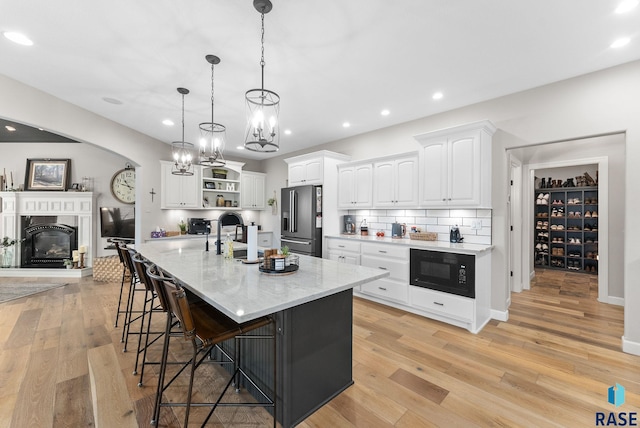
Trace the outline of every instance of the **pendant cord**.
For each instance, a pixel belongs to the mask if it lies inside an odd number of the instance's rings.
[[[184,136],[185,122],[184,106],[184,102],[185,94],[182,94],[182,140],[181,144],[183,149],[184,149],[185,140]]]
[[[261,13],[261,59],[260,63],[262,72],[261,79],[261,89],[264,90],[264,69],[265,65],[264,54],[264,13]]]
[[[212,63],[211,68],[211,116],[212,130],[213,132],[214,116],[214,66]]]

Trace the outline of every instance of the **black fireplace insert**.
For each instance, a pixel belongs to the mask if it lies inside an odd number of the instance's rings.
[[[64,267],[64,259],[72,259],[72,251],[77,248],[77,227],[71,225],[60,223],[58,217],[27,217],[22,218],[23,227],[22,230],[24,241],[22,246],[21,267],[26,268],[60,268]]]

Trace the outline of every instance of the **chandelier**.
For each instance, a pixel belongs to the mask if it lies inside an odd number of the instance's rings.
[[[220,64],[220,58],[214,55],[208,55],[204,58],[211,64],[211,121],[200,123],[199,127],[201,132],[200,149],[200,165],[207,166],[224,166],[226,162],[223,156],[226,140],[226,127],[214,121],[214,65]]]
[[[275,152],[279,150],[279,135],[278,120],[280,96],[276,93],[264,88],[264,69],[265,65],[264,56],[264,15],[272,10],[272,4],[270,0],[253,0],[254,7],[261,15],[261,58],[260,62],[261,70],[261,89],[249,89],[245,95],[247,107],[247,129],[244,146],[248,150],[259,152]]]
[[[185,88],[177,88],[177,90],[182,96],[182,137],[181,141],[176,141],[172,142],[172,154],[174,162],[174,165],[171,172],[176,175],[190,176],[194,174],[192,163],[192,156],[191,151],[194,146],[190,143],[184,141],[184,96],[189,93],[189,90]]]

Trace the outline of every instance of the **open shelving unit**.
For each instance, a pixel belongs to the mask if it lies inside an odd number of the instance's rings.
[[[202,193],[203,205],[208,208],[225,209],[239,209],[240,205],[240,200],[241,182],[240,178],[241,174],[241,170],[230,165],[219,168],[205,167],[202,171]],[[214,178],[213,169],[223,169],[227,171],[227,178]],[[224,200],[222,207],[216,204],[217,199],[221,196]]]
[[[598,187],[562,187],[535,189],[534,248],[534,264],[538,267],[566,270],[594,274],[598,273]]]

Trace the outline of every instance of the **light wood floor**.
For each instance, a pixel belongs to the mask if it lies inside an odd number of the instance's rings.
[[[359,299],[354,301],[354,385],[299,425],[308,427],[553,426],[595,426],[595,412],[617,411],[607,402],[607,388],[617,382],[626,388],[626,402],[618,411],[640,412],[640,358],[619,351],[623,329],[623,308],[596,302],[597,277],[560,271],[539,270],[532,290],[513,295],[509,322],[492,321],[477,336],[458,328]],[[61,288],[0,305],[0,427],[99,427],[148,426],[156,376],[151,374],[141,389],[132,373],[135,352],[121,352],[120,329],[112,327],[119,284],[94,282],[85,278]],[[271,419],[259,414],[233,413],[221,414],[214,426],[265,426]],[[164,409],[160,426],[179,427],[183,413]]]

